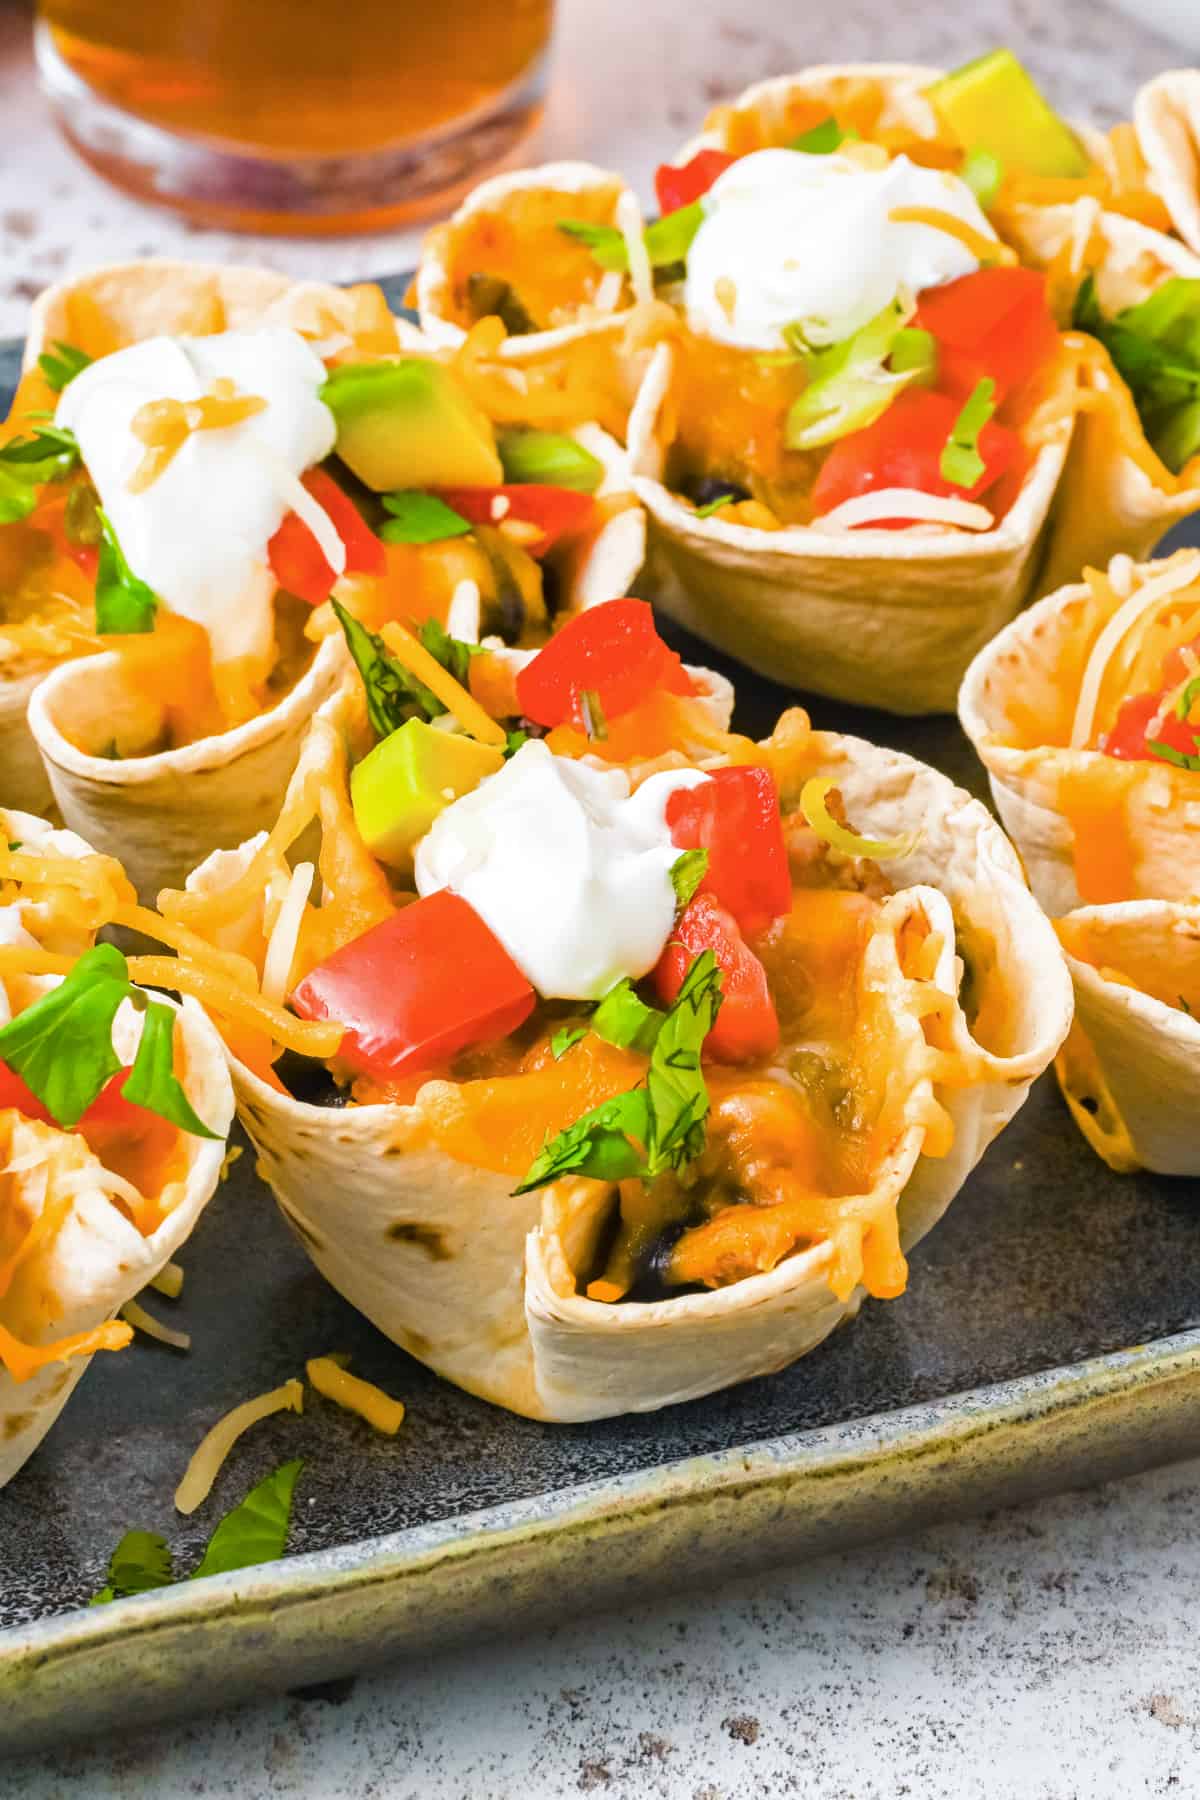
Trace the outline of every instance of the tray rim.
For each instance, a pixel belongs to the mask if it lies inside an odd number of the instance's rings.
[[[572,1604],[607,1608],[711,1574],[718,1555],[721,1579],[802,1555],[826,1553],[931,1523],[1169,1462],[1200,1449],[1200,1326],[1138,1346],[910,1406],[579,1485],[140,1596],[100,1609],[83,1608],[0,1632],[0,1749],[12,1753],[110,1729],[125,1721],[131,1682],[138,1681],[140,1724],[170,1718],[358,1672],[386,1660],[560,1617],[562,1588],[569,1585]]]

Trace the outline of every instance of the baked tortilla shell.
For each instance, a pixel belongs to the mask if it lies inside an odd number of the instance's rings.
[[[1149,451],[1123,384],[1105,355],[1080,370],[1063,367],[1062,423],[1048,431],[1015,504],[996,528],[981,533],[932,529],[831,531],[819,525],[766,532],[724,521],[719,512],[705,520],[662,483],[671,436],[671,350],[659,347],[630,418],[629,440],[639,494],[650,516],[651,566],[663,608],[690,628],[768,676],[824,695],[905,713],[953,710],[956,689],[973,655],[1027,603],[1117,553],[1146,556],[1171,526],[1200,507],[1200,459],[1175,476]],[[1200,278],[1200,260],[1173,239],[1085,199],[1069,205],[1015,208],[1006,224],[1025,261],[1046,268],[1072,243],[1099,247],[1098,294],[1106,315],[1145,297],[1172,274]],[[881,123],[933,136],[937,124],[923,90],[941,71],[920,66],[856,64],[819,67],[759,83],[713,114],[709,127],[677,154],[682,161],[702,147],[739,147],[757,123],[765,142],[787,141],[796,107],[836,106],[839,91],[862,78],[877,83],[885,96]],[[1069,416],[1076,382],[1115,394],[1115,406]],[[1121,402],[1141,455],[1130,457],[1119,417]],[[1094,154],[1100,155],[1096,133],[1082,132]]]
[[[183,1244],[218,1184],[233,1113],[233,1096],[221,1041],[200,1006],[186,999],[178,1009],[182,1036],[182,1079],[194,1109],[219,1137],[211,1140],[179,1134],[185,1161],[157,1196],[169,1209],[158,1229],[144,1238],[99,1184],[82,1184],[61,1227],[20,1264],[12,1285],[0,1300],[0,1320],[27,1342],[38,1344],[94,1328],[112,1316],[144,1287]],[[46,1436],[91,1359],[78,1356],[44,1366],[21,1384],[0,1366],[0,1488],[13,1476]],[[6,808],[5,824],[30,849],[48,841],[59,853],[87,855],[88,846],[36,818]],[[35,1155],[29,1173],[37,1178],[36,1150],[46,1141],[76,1153],[83,1140],[20,1120],[20,1160]],[[54,1197],[56,1176],[52,1161],[45,1195],[32,1197],[35,1215]]]
[[[1134,105],[1134,124],[1140,148],[1178,233],[1192,249],[1200,252],[1200,69],[1166,70],[1139,89]]]
[[[1102,608],[1087,583],[1076,583],[1046,597],[1010,624],[976,659],[964,679],[958,707],[961,724],[988,770],[993,797],[1004,826],[1020,852],[1035,896],[1053,918],[1105,896],[1080,893],[1075,832],[1063,794],[1075,773],[1100,763],[1123,789],[1108,828],[1119,831],[1129,846],[1129,898],[1200,898],[1200,784],[1195,775],[1160,761],[1115,764],[1099,751],[1067,748],[1081,672],[1081,645],[1091,645],[1123,595],[1150,580],[1191,570],[1200,581],[1200,553],[1180,550],[1172,559],[1133,566],[1116,564],[1109,573],[1119,581],[1115,602]],[[1032,743],[1030,721],[1037,721],[1042,742]]]
[[[952,710],[963,673],[978,649],[1020,610],[1030,596],[1049,531],[1051,507],[1065,464],[1071,421],[1064,418],[1060,440],[1040,449],[1016,501],[998,527],[977,533],[920,526],[903,531],[821,529],[819,524],[767,531],[723,520],[719,511],[705,519],[662,481],[671,433],[668,400],[674,351],[665,343],[657,347],[631,416],[629,436],[635,490],[649,517],[650,547],[648,584],[658,604],[682,625],[772,680],[829,697],[909,715]]]
[[[65,822],[97,850],[120,860],[143,901],[152,905],[161,888],[182,885],[188,871],[212,849],[234,845],[274,822],[312,713],[336,686],[346,661],[342,642],[331,637],[321,645],[305,673],[278,704],[230,731],[157,754],[115,760],[80,749],[75,740],[102,742],[106,720],[114,721],[136,706],[139,693],[118,653],[110,652],[62,665],[36,687],[28,708],[29,727],[40,751],[57,806]]]
[[[790,1256],[773,1270],[720,1289],[649,1303],[602,1304],[575,1293],[576,1274],[588,1260],[609,1192],[603,1183],[573,1180],[515,1197],[513,1176],[453,1160],[438,1147],[432,1122],[456,1091],[453,1083],[429,1082],[411,1106],[371,1105],[329,1110],[298,1102],[231,1058],[239,1111],[285,1218],[325,1277],[394,1341],[461,1387],[533,1418],[567,1422],[655,1409],[782,1367],[814,1345],[862,1303],[861,1288],[838,1301],[829,1284],[829,1246]],[[934,982],[950,995],[959,991],[954,926],[991,1026],[986,1046],[974,1043],[961,1008],[953,1007],[952,1036],[973,1070],[970,1083],[944,1085],[917,1076],[876,1178],[899,1202],[900,1239],[910,1246],[930,1229],[1066,1036],[1071,1010],[1070,985],[1054,933],[1024,885],[1016,857],[985,809],[940,775],[910,758],[854,739],[816,733],[810,773],[826,772],[838,782],[857,829],[887,838],[919,826],[925,835],[910,855],[888,868],[902,890],[885,902],[873,946],[881,1007],[888,1007],[904,1054],[925,1054],[921,1031],[896,986],[898,932],[916,910],[942,938]],[[241,856],[215,858],[188,883],[193,890],[225,886],[254,851],[247,845]],[[930,1110],[936,1102],[953,1119],[953,1146],[940,1158],[923,1153]]]
[[[120,681],[113,652],[63,663],[46,678],[46,688],[14,672],[0,677],[0,800],[57,804],[68,822],[95,848],[123,860],[142,897],[152,901],[160,885],[177,881],[216,843],[236,843],[276,814],[307,718],[333,685],[338,665],[333,652],[322,652],[278,706],[237,729],[174,751],[121,764],[83,755],[64,738],[79,716],[101,717],[104,704],[120,705]],[[49,288],[33,304],[15,413],[55,402],[37,371],[37,356],[60,339],[94,355],[162,333],[201,334],[281,323],[324,337],[363,326],[365,310],[381,342],[401,329],[374,290],[292,280],[274,271],[153,259],[100,268]],[[25,716],[33,693],[37,696],[24,745],[15,715]],[[29,751],[46,767],[39,782]],[[417,336],[405,325],[404,342]]]
[[[1200,993],[1200,907],[1151,899],[1076,910],[1059,923],[1075,988],[1077,1021],[1057,1064],[1060,1083],[1074,1117],[1093,1148],[1115,1169],[1145,1168],[1164,1175],[1200,1177],[1200,1020],[1175,1001]],[[1112,978],[1112,971],[1139,983],[1134,987]],[[1071,952],[1086,947],[1086,959]]]
[[[46,813],[54,804],[50,784],[38,749],[29,729],[26,715],[31,696],[46,674],[45,665],[40,665],[30,674],[8,675],[0,668],[0,803],[37,814]]]

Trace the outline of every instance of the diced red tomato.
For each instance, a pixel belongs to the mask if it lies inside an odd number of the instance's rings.
[[[779,1043],[780,1029],[763,964],[744,941],[735,918],[710,894],[698,894],[682,914],[651,977],[659,997],[667,1005],[675,999],[696,956],[711,949],[724,976],[722,1001],[715,1024],[705,1040],[704,1055],[716,1061],[734,1063],[752,1061],[768,1054]]]
[[[316,607],[328,598],[336,576],[310,529],[295,512],[289,512],[270,541],[267,552],[271,567],[279,586]],[[315,467],[305,474],[302,484],[329,516],[346,550],[346,573],[385,575],[387,567],[385,546],[365,522],[355,505],[327,472]]]
[[[1016,433],[992,420],[979,433],[978,449],[985,466],[983,475],[968,489],[949,484],[940,473],[940,460],[962,407],[961,399],[937,392],[911,389],[901,393],[884,414],[871,426],[842,438],[832,446],[814,485],[813,510],[818,517],[856,496],[891,488],[912,488],[927,494],[974,500],[989,491],[1018,461],[1023,451]],[[875,528],[904,524],[904,519],[871,522]]]
[[[651,606],[637,599],[623,599],[597,605],[573,616],[516,678],[517,699],[523,715],[547,727],[570,723],[583,730],[589,725],[584,695],[594,695],[605,718],[615,717],[635,707],[658,691],[690,696],[695,690],[678,654],[670,650],[656,632]]]
[[[1103,744],[1105,754],[1121,760],[1161,760],[1150,747],[1150,742],[1157,742],[1190,757],[1200,757],[1200,722],[1189,722],[1178,717],[1174,706],[1169,706],[1166,714],[1151,735],[1150,728],[1170,690],[1131,697],[1122,704],[1112,730],[1106,734]]]
[[[113,1139],[136,1140],[159,1128],[163,1122],[157,1114],[125,1099],[122,1091],[130,1071],[126,1069],[113,1076],[74,1127],[103,1160],[103,1150]],[[0,1110],[12,1108],[28,1118],[44,1123],[54,1123],[52,1116],[19,1075],[0,1061]]]
[[[501,1040],[525,1021],[535,1004],[534,989],[483,920],[464,899],[441,890],[411,904],[346,945],[309,973],[293,992],[290,1003],[302,1018],[340,1020],[347,1029],[337,1058],[355,1072],[386,1080],[443,1063],[468,1046]]]
[[[507,519],[536,525],[543,534],[541,540],[528,547],[535,556],[543,555],[562,539],[578,535],[592,527],[596,516],[596,504],[593,495],[547,484],[528,483],[487,487],[447,488],[436,490],[439,498],[472,524],[496,525]],[[498,512],[493,509],[497,500],[505,502]]]
[[[938,389],[964,399],[985,376],[995,380],[997,403],[1026,382],[1055,355],[1058,344],[1058,329],[1047,302],[1045,274],[1019,266],[985,268],[959,279],[922,292],[912,324],[933,334],[938,343]]]
[[[711,148],[700,150],[684,165],[662,164],[656,170],[655,185],[660,212],[665,215],[697,200],[708,191],[716,180],[737,158],[726,152]]]
[[[710,894],[733,915],[742,933],[750,937],[792,908],[792,888],[776,783],[767,768],[734,766],[714,770],[704,783],[676,791],[667,799],[666,818],[673,842],[682,849],[705,848],[710,862],[697,894]]]

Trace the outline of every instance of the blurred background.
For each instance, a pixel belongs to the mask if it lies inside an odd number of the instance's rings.
[[[1199,0],[1125,0],[1138,22],[1099,0],[984,0],[951,7],[942,0],[842,0],[836,9],[806,1],[782,9],[774,0],[559,0],[550,54],[551,0],[511,0],[501,11],[485,0],[337,0],[171,0],[42,0],[42,77],[64,128],[92,161],[132,188],[187,202],[193,217],[133,198],[99,177],[62,138],[35,69],[33,7],[21,0],[0,2],[0,334],[20,331],[30,298],[51,279],[101,261],[151,254],[229,257],[338,280],[396,271],[410,264],[423,225],[404,219],[506,159],[582,158],[622,169],[648,199],[653,167],[691,132],[707,109],[752,81],[806,63],[887,56],[951,66],[994,44],[1009,44],[1027,61],[1058,109],[1108,124],[1125,114],[1139,81],[1188,57],[1180,40],[1149,28],[1152,16],[1194,38],[1200,28]],[[396,220],[400,228],[306,240],[274,234],[290,218],[317,232],[339,222]],[[257,229],[237,237],[202,220],[241,209]]]

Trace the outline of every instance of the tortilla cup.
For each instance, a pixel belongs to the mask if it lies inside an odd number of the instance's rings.
[[[513,281],[516,298],[541,282],[553,323],[537,330],[510,329],[517,322],[508,314],[508,333],[493,350],[499,369],[537,382],[542,394],[540,422],[558,430],[592,416],[621,438],[645,360],[626,340],[634,302],[627,277],[603,269],[583,243],[574,242],[557,228],[563,218],[612,227],[622,197],[631,193],[621,176],[586,163],[563,162],[502,174],[477,186],[449,221],[428,234],[414,283],[421,328],[428,342],[441,349],[459,349],[480,317],[496,313],[471,302],[466,285],[473,274],[497,274]],[[492,382],[501,399],[503,386]]]
[[[64,1220],[20,1262],[0,1301],[0,1322],[27,1344],[40,1345],[94,1329],[110,1318],[160,1271],[188,1236],[218,1184],[234,1101],[222,1043],[197,1003],[186,999],[180,1007],[179,1071],[192,1105],[218,1137],[211,1140],[179,1134],[179,1149],[159,1190],[146,1195],[164,1215],[156,1230],[143,1237],[113,1198],[113,1185],[81,1138],[6,1112],[0,1120],[16,1122],[4,1134],[6,1201],[21,1208],[31,1224],[73,1189]],[[0,1488],[16,1473],[50,1429],[91,1359],[79,1355],[44,1365],[20,1383],[0,1364]],[[6,830],[27,849],[44,847],[66,855],[87,855],[90,848],[75,837],[25,813],[6,808],[2,816]],[[0,997],[8,1009],[9,986],[0,978]],[[39,985],[54,986],[59,977],[44,977]]]
[[[41,815],[51,809],[54,803],[51,788],[39,750],[30,732],[26,717],[30,698],[47,671],[39,667],[34,673],[7,678],[0,674],[0,803]]]
[[[1161,562],[1133,565],[1121,558],[1111,566],[1107,581],[1077,583],[1045,598],[1016,620],[979,654],[964,679],[959,702],[959,720],[988,771],[997,810],[1022,856],[1035,895],[1053,918],[1082,905],[1148,898],[1190,899],[1200,897],[1200,783],[1194,773],[1159,761],[1119,761],[1093,749],[1070,749],[1071,726],[1084,669],[1098,636],[1129,594],[1153,580],[1182,587],[1200,579],[1200,553],[1184,550]]]
[[[48,678],[22,742],[26,713],[46,666],[27,678],[14,666],[0,676],[0,800],[57,803],[65,817],[97,849],[129,860],[129,872],[140,892],[152,898],[159,884],[182,877],[217,842],[236,842],[277,811],[307,718],[332,687],[338,664],[334,653],[319,654],[279,705],[234,731],[124,765],[84,755],[69,740],[74,729],[127,702],[115,655],[63,662]],[[56,402],[37,367],[38,355],[61,339],[94,356],[158,333],[210,333],[274,323],[287,324],[325,341],[350,332],[377,348],[396,347],[398,329],[377,288],[298,283],[272,271],[149,259],[102,268],[50,288],[34,302],[13,419]]]
[[[820,523],[768,531],[723,520],[719,511],[704,519],[662,480],[673,433],[669,400],[674,351],[664,343],[656,349],[630,419],[629,440],[636,492],[648,515],[650,535],[649,583],[657,603],[680,624],[772,680],[833,698],[909,715],[952,710],[962,674],[977,651],[1024,605],[1034,582],[1072,426],[1065,416],[1057,440],[1040,449],[1012,509],[996,528],[976,533],[946,532],[940,527],[912,527],[903,531],[821,529]]]
[[[1140,148],[1180,236],[1195,250],[1200,252],[1200,69],[1181,69],[1162,73],[1139,89],[1134,105],[1134,123]]]
[[[1200,1177],[1200,1017],[1200,906],[1143,899],[1113,906],[1079,908],[1060,921],[1059,931],[1076,990],[1076,1023],[1057,1061],[1058,1079],[1076,1122],[1095,1151],[1118,1172],[1142,1167],[1166,1175]]]
[[[784,1367],[857,1310],[864,1294],[853,1276],[836,1295],[836,1258],[828,1240],[732,1285],[651,1302],[603,1303],[576,1291],[613,1198],[606,1183],[570,1180],[518,1197],[500,1138],[479,1129],[477,1163],[456,1160],[438,1142],[458,1107],[456,1083],[430,1080],[410,1105],[357,1105],[334,1111],[303,1103],[231,1056],[239,1111],[285,1218],[326,1278],[395,1342],[465,1389],[529,1417],[566,1422],[654,1409]],[[1052,930],[1024,885],[1016,857],[985,809],[931,769],[895,752],[831,734],[812,734],[797,714],[771,743],[792,769],[784,788],[785,811],[794,809],[803,779],[824,772],[837,782],[857,828],[888,839],[920,827],[921,843],[889,868],[901,890],[884,902],[864,962],[863,1007],[891,1051],[888,1092],[897,1094],[868,1205],[884,1207],[897,1255],[929,1231],[1064,1039],[1071,1012],[1069,980]],[[936,966],[927,977],[944,1034],[932,1059],[905,968],[907,930],[938,937]],[[247,866],[259,843],[195,870],[188,886],[195,893],[223,889]],[[312,772],[329,770],[328,748],[347,726],[333,701],[313,724]],[[958,1003],[962,955],[969,960],[976,1003],[972,1028]],[[296,783],[309,778],[303,755]]]
[[[28,724],[41,754],[58,809],[66,823],[97,850],[121,860],[140,897],[151,904],[162,887],[181,884],[188,871],[212,849],[235,844],[274,821],[313,711],[335,687],[346,658],[341,642],[330,637],[320,648],[308,669],[279,704],[230,731],[161,753],[114,760],[101,752],[125,718],[136,718],[142,696],[118,653],[110,652],[61,666],[36,687],[28,708]]]
[[[656,349],[630,420],[629,441],[639,496],[649,513],[655,594],[670,615],[762,673],[820,694],[906,713],[952,710],[958,686],[973,655],[1030,600],[1118,552],[1146,556],[1170,526],[1200,506],[1200,459],[1174,476],[1149,448],[1125,387],[1097,342],[1082,339],[1087,354],[1071,344],[1036,428],[1037,451],[1018,497],[998,526],[978,533],[917,525],[901,531],[794,526],[768,532],[712,515],[704,519],[664,482],[675,431],[671,389],[675,354],[668,344]],[[704,132],[679,151],[680,161],[704,146],[744,151],[786,141],[824,109],[834,110],[867,81],[881,93],[880,129],[921,139],[936,136],[936,119],[922,90],[940,71],[909,65],[859,64],[819,67],[759,84],[713,114]],[[1172,273],[1200,278],[1200,262],[1180,243],[1086,198],[1069,205],[1014,206],[1005,213],[1005,233],[1034,267],[1060,266],[1076,247],[1098,253],[1097,288],[1106,313],[1142,299]],[[1083,133],[1096,156],[1103,147],[1095,133]],[[1081,388],[1081,415],[1071,416]]]

